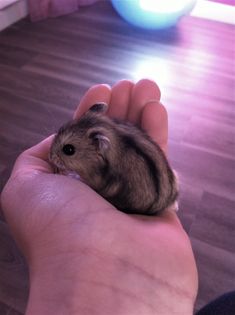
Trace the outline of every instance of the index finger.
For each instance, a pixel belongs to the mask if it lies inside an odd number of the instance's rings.
[[[74,119],[79,118],[83,115],[82,114],[86,112],[90,107],[96,103],[101,102],[108,104],[110,103],[111,95],[111,89],[109,85],[105,84],[98,84],[100,85],[95,85],[90,88],[85,94],[82,98],[73,116]]]

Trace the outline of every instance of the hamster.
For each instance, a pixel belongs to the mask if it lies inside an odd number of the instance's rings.
[[[108,106],[103,103],[97,103],[90,108],[80,119],[71,121],[60,128],[52,143],[49,156],[49,160],[54,167],[57,173],[68,175],[73,175],[75,178],[79,178],[112,204],[118,209],[126,213],[143,214],[149,215],[156,214],[173,204],[176,200],[178,195],[178,187],[175,175],[168,162],[162,150],[146,133],[131,123],[108,117],[104,114]]]

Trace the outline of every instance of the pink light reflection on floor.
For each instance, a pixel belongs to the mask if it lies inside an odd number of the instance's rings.
[[[191,13],[191,16],[193,16],[206,19],[230,24],[235,25],[235,6],[233,5],[228,5],[216,2],[209,1],[203,0],[198,0],[198,1],[195,7]]]

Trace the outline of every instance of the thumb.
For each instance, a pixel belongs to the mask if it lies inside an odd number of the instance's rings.
[[[53,172],[52,168],[48,162],[48,157],[50,149],[54,136],[53,134],[36,145],[28,149],[21,154],[17,159],[13,168],[12,172],[11,177],[13,177],[20,174],[22,175],[28,173],[26,174],[33,173],[51,173]]]

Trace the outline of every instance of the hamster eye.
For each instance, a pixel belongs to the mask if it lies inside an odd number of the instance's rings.
[[[62,150],[64,154],[70,156],[74,155],[75,151],[76,151],[74,146],[70,144],[67,144],[63,146]]]

